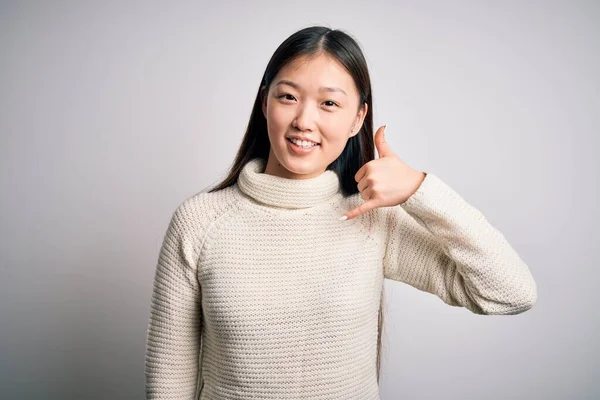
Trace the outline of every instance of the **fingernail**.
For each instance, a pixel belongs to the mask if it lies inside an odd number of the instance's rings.
[[[337,220],[345,220],[348,218],[346,217],[348,216],[344,215],[342,216]]]

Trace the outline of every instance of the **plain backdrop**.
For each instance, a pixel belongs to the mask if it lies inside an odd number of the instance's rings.
[[[243,136],[264,69],[277,46],[297,29],[316,24],[345,30],[358,40],[367,58],[373,84],[375,128],[388,123],[387,138],[393,150],[413,168],[436,173],[500,230],[530,268],[538,286],[538,302],[531,310],[516,316],[478,316],[400,282],[386,281],[381,399],[582,399],[599,397],[599,233],[598,227],[600,95],[600,3],[595,1],[303,1],[299,2],[3,1],[0,7],[0,268],[0,398],[8,399],[144,399],[144,352],[152,286],[159,249],[171,215],[181,201],[224,178]]]

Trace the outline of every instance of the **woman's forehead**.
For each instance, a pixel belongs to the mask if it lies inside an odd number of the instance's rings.
[[[341,94],[346,93],[347,95],[356,94],[352,77],[339,62],[332,58],[324,55],[320,55],[317,57],[301,57],[292,61],[282,68],[276,76],[274,83],[276,86],[282,80],[289,84],[290,83],[299,90],[316,91],[335,91],[341,90]]]

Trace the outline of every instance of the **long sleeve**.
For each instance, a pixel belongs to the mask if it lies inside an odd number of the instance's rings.
[[[182,204],[173,214],[161,248],[156,269],[151,300],[150,315],[147,333],[145,364],[145,387],[147,399],[193,399],[196,393],[199,374],[199,354],[202,322],[201,317],[201,290],[197,277],[198,241],[193,231],[193,224],[188,217],[190,213]]]
[[[528,267],[509,244],[502,233],[491,225],[480,211],[469,204],[457,193],[434,174],[428,173],[416,192],[403,203],[390,209],[388,215],[388,234],[384,260],[384,274],[386,278],[406,283],[418,289],[434,294],[449,305],[464,307],[477,314],[519,314],[531,308],[537,300],[537,286]]]

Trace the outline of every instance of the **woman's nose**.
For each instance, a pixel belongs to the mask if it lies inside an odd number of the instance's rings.
[[[315,130],[315,125],[317,117],[316,111],[314,107],[309,104],[306,104],[298,108],[298,112],[295,125],[299,130],[304,131],[310,131]]]

